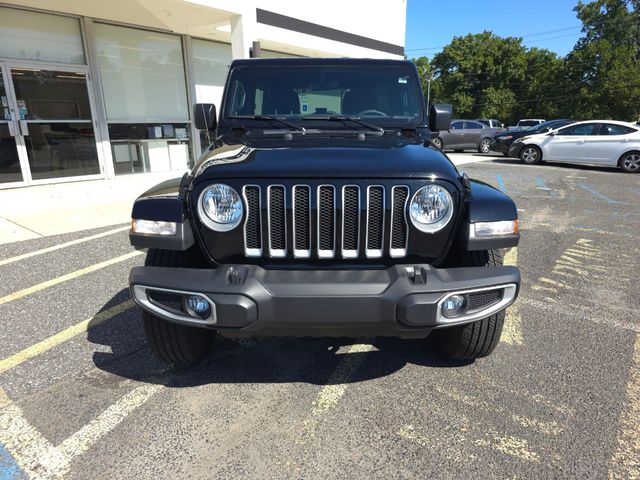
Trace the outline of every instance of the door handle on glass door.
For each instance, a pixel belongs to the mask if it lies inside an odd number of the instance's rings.
[[[25,136],[29,136],[29,133],[27,121],[23,120],[20,120],[19,122],[21,135]]]

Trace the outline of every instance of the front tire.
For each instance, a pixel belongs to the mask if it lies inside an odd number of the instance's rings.
[[[465,325],[438,330],[433,333],[439,349],[449,358],[455,360],[473,360],[487,356],[492,353],[499,342],[504,323],[505,309],[487,318]],[[501,252],[497,250],[490,250],[486,251],[469,252],[466,266],[495,266],[502,265],[503,261]]]
[[[478,148],[478,152],[481,153],[489,153],[490,149],[490,144],[491,140],[488,138],[483,138],[480,143]]]
[[[176,365],[185,366],[193,365],[201,361],[210,351],[215,341],[216,331],[172,323],[154,315],[144,310],[142,316],[145,335],[149,348],[155,357],[165,362]],[[202,256],[196,246],[185,252],[154,249],[149,249],[145,261],[145,266],[177,267],[191,267],[202,266],[205,261]]]
[[[527,164],[532,165],[539,164],[542,158],[542,153],[541,149],[537,146],[533,145],[526,145],[521,149],[519,157],[521,161]]]
[[[640,172],[640,152],[628,152],[621,157],[619,161],[619,165],[622,170],[627,173],[636,173]]]

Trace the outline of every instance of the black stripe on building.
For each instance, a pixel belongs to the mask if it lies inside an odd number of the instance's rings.
[[[404,47],[358,35],[290,17],[261,9],[256,9],[257,22],[263,24],[323,38],[340,42],[397,55],[404,55]]]

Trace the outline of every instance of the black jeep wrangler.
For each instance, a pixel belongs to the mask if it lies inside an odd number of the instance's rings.
[[[410,338],[432,336],[448,357],[467,360],[489,355],[500,339],[505,309],[517,299],[520,281],[518,268],[502,265],[500,250],[519,244],[517,210],[512,200],[498,190],[458,172],[447,156],[430,144],[431,132],[449,128],[451,107],[435,104],[428,115],[415,66],[409,61],[304,58],[236,60],[231,65],[218,120],[214,105],[196,104],[195,124],[212,142],[190,173],[152,188],[134,202],[130,240],[137,249],[148,249],[145,265],[131,270],[130,286],[133,299],[142,308],[145,331],[150,347],[159,358],[175,364],[192,364],[204,357],[212,346],[217,332],[234,338],[260,335],[313,336],[392,336]]]

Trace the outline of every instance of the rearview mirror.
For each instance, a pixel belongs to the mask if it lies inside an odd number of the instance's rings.
[[[216,109],[214,104],[199,103],[199,104],[194,105],[194,120],[195,128],[201,130],[209,130],[211,131],[216,129],[217,125]]]
[[[452,106],[448,104],[435,104],[430,107],[429,118],[429,129],[432,131],[440,131],[449,130],[452,116]]]

